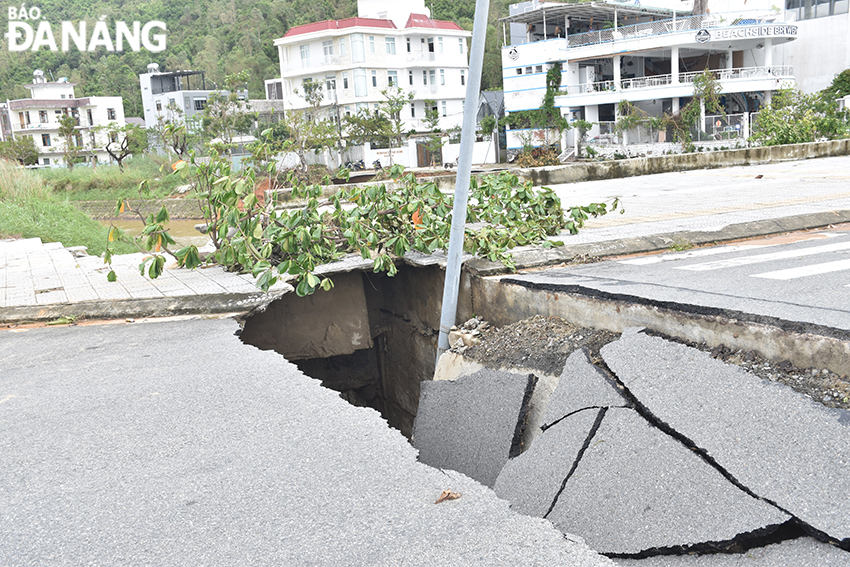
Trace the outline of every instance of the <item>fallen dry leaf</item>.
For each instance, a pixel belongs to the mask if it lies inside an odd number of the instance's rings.
[[[462,494],[448,490],[444,490],[441,494],[439,498],[435,502],[435,504],[448,500],[452,500],[460,498]]]

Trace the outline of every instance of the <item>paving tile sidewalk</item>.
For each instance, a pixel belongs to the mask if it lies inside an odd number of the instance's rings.
[[[157,280],[144,276],[138,271],[145,255],[140,253],[114,256],[112,266],[118,277],[116,282],[108,282],[107,275],[109,269],[100,257],[90,256],[79,250],[65,248],[61,243],[42,243],[39,238],[0,241],[0,321],[43,320],[65,316],[86,317],[136,317],[205,312],[211,313],[249,310],[274,298],[291,289],[287,284],[279,284],[267,294],[257,288],[251,275],[228,272],[219,266],[193,270],[179,269],[172,261]]]

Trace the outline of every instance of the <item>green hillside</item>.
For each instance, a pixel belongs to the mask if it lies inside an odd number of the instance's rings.
[[[263,80],[279,76],[277,54],[272,41],[284,35],[290,27],[327,19],[339,19],[356,15],[356,0],[201,0],[191,3],[175,0],[43,0],[35,4],[41,11],[41,20],[49,22],[59,43],[61,22],[86,20],[90,35],[96,21],[104,16],[111,34],[115,31],[115,21],[134,22],[164,21],[167,27],[167,49],[159,53],[126,51],[118,53],[99,48],[94,52],[81,52],[72,47],[68,52],[52,52],[47,50],[11,52],[3,39],[0,54],[0,100],[29,97],[29,93],[22,85],[31,82],[33,69],[42,69],[51,78],[66,77],[77,84],[77,96],[118,95],[123,97],[126,116],[142,116],[138,76],[150,62],[157,62],[162,70],[193,69],[206,71],[207,84],[221,85],[225,75],[248,69],[251,77],[249,90],[252,97],[263,98]],[[501,77],[496,19],[507,12],[508,1],[493,0],[491,5],[483,88],[501,88]],[[436,0],[428,3],[435,18],[455,21],[467,30],[472,28],[475,0]],[[0,30],[8,31],[8,13],[5,5],[0,13]],[[29,22],[35,30],[38,22]]]

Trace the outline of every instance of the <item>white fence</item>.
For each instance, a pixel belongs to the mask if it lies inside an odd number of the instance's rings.
[[[472,164],[497,163],[496,156],[496,145],[491,136],[480,142],[474,142],[472,154]],[[442,151],[443,163],[457,164],[460,152],[460,143],[455,144],[444,144]]]

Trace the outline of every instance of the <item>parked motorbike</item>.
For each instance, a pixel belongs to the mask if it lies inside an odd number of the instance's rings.
[[[353,162],[349,160],[345,165],[346,168],[353,171],[360,171],[365,169],[365,165],[363,159],[361,159]]]
[[[373,163],[372,165],[373,169],[378,170],[383,170],[382,163],[381,165],[380,159],[376,159]]]

